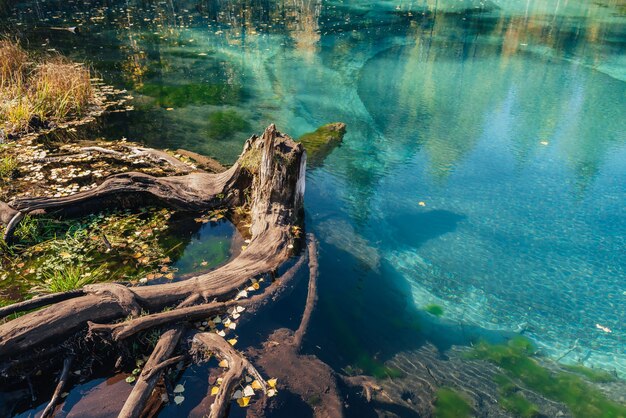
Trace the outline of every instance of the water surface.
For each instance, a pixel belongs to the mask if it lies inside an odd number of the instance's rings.
[[[444,347],[500,332],[520,332],[536,341],[544,352],[564,362],[600,366],[626,376],[626,120],[624,116],[626,89],[626,11],[617,1],[353,1],[230,2],[40,1],[14,4],[0,22],[28,38],[31,48],[58,51],[91,63],[106,81],[130,90],[136,111],[109,119],[100,133],[113,139],[123,136],[158,147],[185,148],[210,155],[226,163],[234,161],[245,138],[272,122],[295,138],[327,122],[342,121],[349,126],[343,145],[333,152],[322,167],[307,173],[307,226],[321,241],[320,304],[314,318],[310,350],[337,368],[352,366],[368,369],[374,357],[381,361],[427,340]],[[432,302],[443,307],[444,317],[436,320],[422,310]],[[78,36],[48,28],[77,25],[82,29]]]

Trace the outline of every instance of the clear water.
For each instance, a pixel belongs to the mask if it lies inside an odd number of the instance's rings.
[[[80,60],[88,60],[106,81],[128,89],[134,97],[135,112],[108,119],[100,133],[111,138],[125,137],[159,147],[184,148],[214,156],[228,164],[236,158],[246,137],[272,122],[295,138],[327,122],[340,121],[349,124],[347,136],[322,167],[308,173],[306,198],[307,225],[321,240],[320,303],[313,322],[314,346],[309,349],[337,368],[365,364],[370,357],[384,358],[429,339],[440,345],[461,344],[496,331],[525,333],[556,359],[575,347],[562,361],[601,366],[626,376],[626,117],[626,10],[620,1],[374,1],[204,2],[69,1],[10,4],[0,24],[23,34],[33,49],[55,49]],[[433,302],[444,307],[443,319],[434,319],[421,310]],[[78,25],[82,30],[79,36],[49,28]],[[420,321],[420,331],[413,331],[413,322]]]

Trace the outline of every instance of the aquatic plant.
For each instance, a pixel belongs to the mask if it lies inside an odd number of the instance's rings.
[[[145,83],[139,90],[139,92],[154,99],[157,106],[168,108],[178,108],[193,105],[236,105],[241,101],[242,95],[242,90],[240,86],[226,83],[219,84],[197,83],[191,83],[179,85],[150,83]]]
[[[471,416],[472,408],[470,404],[466,398],[458,392],[453,389],[444,387],[437,390],[435,394],[435,403],[434,418],[463,418]]]
[[[507,377],[503,375],[498,375],[493,378],[498,387],[499,399],[499,403],[502,408],[522,418],[533,418],[540,415],[538,406],[528,400],[518,392],[519,388]]]
[[[210,137],[218,139],[225,137],[229,137],[238,132],[244,132],[250,129],[251,126],[249,122],[242,118],[236,110],[226,110],[224,111],[219,111],[211,113],[209,117],[209,125],[207,132]]]
[[[435,304],[429,304],[424,307],[424,310],[429,313],[435,316],[439,317],[443,316],[444,312],[444,308],[439,305]]]
[[[565,365],[564,367],[568,370],[575,373],[583,375],[584,377],[593,382],[602,383],[612,382],[617,380],[616,376],[605,370],[589,368],[582,365],[577,364],[575,365]]]
[[[532,342],[525,338],[517,336],[511,339],[505,344],[499,344],[495,345],[484,342],[477,344],[468,356],[477,359],[483,359],[494,363],[504,370],[510,378],[517,380],[526,387],[539,393],[550,399],[564,403],[575,417],[586,418],[600,417],[605,418],[621,418],[626,417],[626,406],[610,400],[601,392],[585,382],[580,376],[567,372],[552,372],[538,363],[532,356],[536,352]]]

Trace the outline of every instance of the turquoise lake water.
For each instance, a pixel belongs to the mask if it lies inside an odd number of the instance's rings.
[[[347,1],[231,2],[42,1],[10,5],[0,24],[21,33],[33,49],[55,50],[91,64],[106,82],[129,90],[136,111],[110,118],[101,133],[113,139],[124,137],[158,147],[187,148],[232,164],[246,138],[272,123],[295,138],[327,122],[344,121],[349,128],[342,145],[307,176],[306,227],[321,240],[320,302],[312,323],[310,350],[337,369],[361,363],[364,356],[385,358],[428,340],[440,345],[466,344],[480,337],[517,332],[532,338],[545,353],[564,362],[598,366],[626,376],[626,10],[620,1]],[[422,310],[431,303],[443,307],[444,315],[437,319]],[[80,35],[49,28],[80,26]],[[417,320],[423,331],[405,331]],[[393,336],[403,331],[402,343]]]

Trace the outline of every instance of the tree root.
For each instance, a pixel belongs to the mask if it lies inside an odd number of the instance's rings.
[[[51,399],[42,413],[41,418],[46,418],[51,417],[53,413],[56,406],[57,405],[68,379],[70,368],[75,356],[71,355],[64,360],[63,368],[60,375],[58,383]]]
[[[198,352],[198,345],[211,352],[227,362],[227,366],[228,370],[224,376],[218,393],[210,411],[209,418],[220,418],[226,416],[227,410],[236,387],[242,380],[246,371],[258,381],[261,385],[263,392],[267,394],[267,384],[255,367],[219,335],[212,333],[199,333],[194,336],[195,351]]]
[[[169,366],[179,361],[181,357],[170,358],[178,344],[184,330],[184,326],[179,326],[165,332],[160,338],[145,365],[131,392],[118,416],[120,418],[135,418],[139,417],[144,408],[164,369]]]
[[[314,357],[298,355],[316,300],[317,261],[315,239],[310,235],[308,247],[294,264],[259,293],[242,299],[234,297],[259,278],[272,279],[278,270],[292,255],[298,240],[302,212],[306,158],[303,148],[270,125],[261,137],[254,136],[248,140],[238,161],[229,169],[220,173],[190,172],[188,165],[178,171],[185,175],[158,177],[134,172],[112,175],[96,188],[69,196],[56,198],[24,197],[0,204],[0,222],[10,227],[9,238],[23,215],[53,211],[63,214],[83,213],[110,207],[131,207],[154,201],[179,210],[202,211],[246,205],[249,209],[251,242],[238,257],[218,269],[181,281],[150,286],[128,287],[122,284],[110,283],[86,286],[78,291],[45,296],[0,309],[1,316],[41,308],[0,325],[0,369],[7,382],[24,370],[23,365],[31,361],[27,353],[37,349],[41,359],[53,354],[58,356],[57,341],[73,335],[82,342],[83,335],[99,335],[114,341],[121,341],[143,331],[167,327],[149,358],[120,414],[124,417],[136,417],[159,410],[159,400],[149,403],[150,412],[146,412],[146,403],[154,397],[154,389],[161,380],[163,371],[185,357],[172,355],[183,339],[183,329],[191,322],[227,312],[236,306],[246,307],[246,319],[267,304],[285,295],[293,285],[296,274],[308,256],[311,279],[304,318],[294,337],[290,331],[284,347],[287,359],[302,360],[312,371],[323,367],[327,376],[332,376],[330,369]],[[235,387],[246,372],[258,380],[265,393],[267,384],[255,367],[217,333],[194,333],[192,351],[209,350],[228,362],[229,367],[210,413],[211,417],[225,417]],[[140,149],[155,164],[166,164],[177,167],[183,163],[160,151]],[[67,378],[66,364],[57,389],[61,391]],[[341,411],[339,398],[329,410]],[[116,158],[116,154],[107,152],[107,157]],[[329,392],[336,394],[335,383]]]

